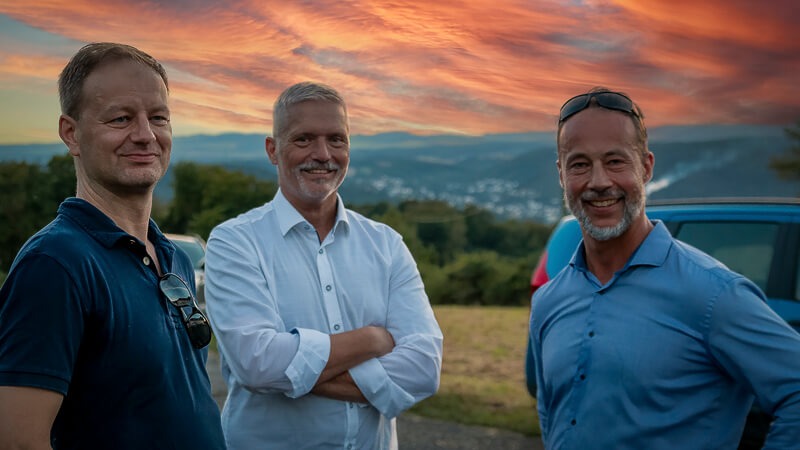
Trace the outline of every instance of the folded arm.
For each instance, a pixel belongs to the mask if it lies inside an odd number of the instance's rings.
[[[434,394],[439,386],[442,356],[442,334],[424,290],[423,283],[410,252],[399,237],[393,244],[386,329],[394,337],[395,345],[391,352],[381,357],[369,360],[351,369],[349,373],[369,403],[390,419],[418,402]]]
[[[340,378],[336,383],[341,384],[343,380],[340,376],[352,368],[370,359],[379,357],[391,352],[394,347],[394,340],[387,330],[381,327],[373,326],[365,327],[346,332],[330,335],[330,354],[326,365],[316,384],[318,386],[334,379]],[[349,374],[345,379],[352,379]]]

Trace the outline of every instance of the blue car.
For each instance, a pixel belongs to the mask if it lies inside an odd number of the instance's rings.
[[[765,292],[769,306],[800,333],[800,222],[800,199],[782,198],[778,199],[739,198],[735,199],[697,199],[663,202],[651,202],[646,209],[648,218],[662,220],[673,236],[713,256],[731,269],[749,278]],[[582,238],[579,225],[573,216],[567,216],[558,223],[551,235],[531,279],[531,293],[551,279],[568,264]],[[755,405],[749,416],[739,449],[760,448],[772,420]],[[529,348],[526,364],[526,377],[530,394],[537,395]]]

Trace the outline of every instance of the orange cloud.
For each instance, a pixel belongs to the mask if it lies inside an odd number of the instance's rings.
[[[128,42],[154,55],[166,65],[171,76],[174,115],[191,130],[269,132],[272,103],[281,90],[295,82],[308,79],[325,82],[339,89],[349,101],[353,133],[367,134],[403,130],[419,133],[457,133],[480,134],[554,129],[557,111],[564,100],[597,84],[630,92],[646,111],[650,125],[705,123],[790,123],[800,116],[800,91],[794,78],[800,71],[800,41],[794,28],[800,19],[794,0],[775,0],[767,7],[746,0],[724,1],[657,0],[645,3],[632,0],[565,2],[554,0],[470,0],[437,2],[375,0],[354,4],[340,1],[290,2],[247,0],[184,2],[147,1],[135,3],[112,0],[99,4],[85,0],[62,2],[31,0],[23,5],[0,0],[0,14],[76,45],[58,61],[33,42],[24,50],[0,47],[2,78],[54,77],[80,42],[106,40]]]

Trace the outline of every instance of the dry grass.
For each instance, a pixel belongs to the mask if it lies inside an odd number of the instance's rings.
[[[535,402],[526,392],[524,376],[524,365],[529,312],[527,307],[490,307],[436,306],[434,310],[444,335],[444,355],[440,390],[437,394],[414,407],[412,411],[418,414],[462,423],[483,425],[508,429],[531,435],[540,434],[535,414]]]

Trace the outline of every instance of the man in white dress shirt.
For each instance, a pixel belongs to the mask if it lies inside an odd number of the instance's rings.
[[[396,449],[395,417],[416,403],[434,394],[438,388],[442,356],[442,333],[436,321],[416,265],[401,236],[391,228],[346,209],[337,191],[344,179],[349,165],[349,125],[345,102],[335,90],[322,84],[306,82],[290,86],[275,102],[273,113],[273,137],[266,138],[266,151],[272,164],[277,165],[279,190],[273,200],[214,228],[208,241],[206,271],[207,308],[221,354],[223,376],[227,381],[228,395],[223,412],[223,427],[229,449]]]

